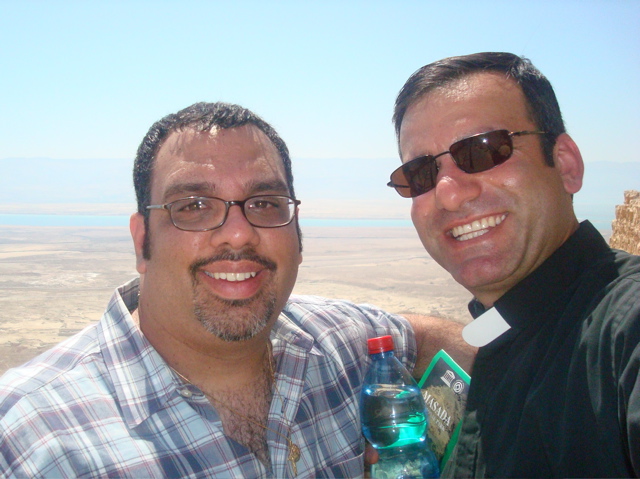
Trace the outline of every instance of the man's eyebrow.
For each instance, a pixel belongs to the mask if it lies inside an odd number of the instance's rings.
[[[289,194],[289,188],[287,184],[281,180],[277,179],[278,180],[266,181],[252,182],[248,184],[246,189],[252,194],[256,193],[260,193],[268,191],[276,191],[278,192],[285,191]]]
[[[164,199],[179,195],[187,196],[204,195],[215,193],[215,185],[208,182],[193,182],[191,183],[179,183],[169,186],[164,193]]]

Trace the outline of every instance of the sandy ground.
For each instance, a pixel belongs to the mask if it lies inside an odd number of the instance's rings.
[[[20,364],[99,319],[115,287],[136,276],[134,253],[127,227],[107,227],[95,228],[2,226],[0,230],[0,374],[9,368]],[[304,229],[304,259],[294,294],[312,294],[349,299],[359,303],[371,303],[393,312],[414,312],[442,316],[463,322],[469,321],[466,304],[470,297],[469,293],[456,283],[426,254],[412,228],[309,228]]]

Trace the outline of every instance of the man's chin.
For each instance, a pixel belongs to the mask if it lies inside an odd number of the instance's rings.
[[[196,317],[205,329],[210,333],[224,341],[230,342],[245,341],[254,337],[265,329],[274,313],[276,301],[274,297],[267,298],[257,298],[226,300],[218,299],[212,304],[208,300],[207,304],[196,304],[194,310]]]
[[[229,322],[228,317],[225,321],[218,317],[214,318],[208,316],[204,316],[200,314],[196,314],[198,319],[207,332],[226,342],[235,342],[248,340],[254,337],[266,327],[267,323],[264,319],[252,318],[245,319],[243,318],[235,318],[233,323]]]

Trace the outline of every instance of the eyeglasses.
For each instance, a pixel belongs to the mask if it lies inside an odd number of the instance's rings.
[[[254,227],[267,228],[275,228],[288,225],[296,215],[296,207],[302,203],[290,197],[277,195],[264,195],[262,196],[254,196],[241,200],[226,201],[215,197],[205,197],[193,196],[179,199],[172,202],[160,205],[149,205],[145,209],[164,209],[168,211],[173,225],[180,230],[189,231],[208,231],[221,227],[226,221],[230,207],[234,205],[238,205],[249,223]]]
[[[528,131],[510,132],[506,130],[497,130],[471,136],[453,143],[447,151],[434,155],[422,156],[409,161],[398,168],[391,174],[390,181],[386,186],[393,187],[403,197],[407,198],[419,196],[436,187],[439,167],[435,159],[446,154],[450,154],[458,168],[467,173],[479,173],[490,169],[505,162],[512,156],[513,150],[512,137],[536,134],[541,135],[547,133],[542,131]]]

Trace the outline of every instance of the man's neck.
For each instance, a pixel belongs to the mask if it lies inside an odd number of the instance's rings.
[[[182,374],[204,391],[225,391],[229,393],[245,390],[265,375],[266,354],[271,354],[269,346],[269,330],[263,331],[251,339],[240,341],[225,341],[208,332],[198,325],[191,330],[170,331],[135,310],[132,316],[147,339],[170,367]]]

